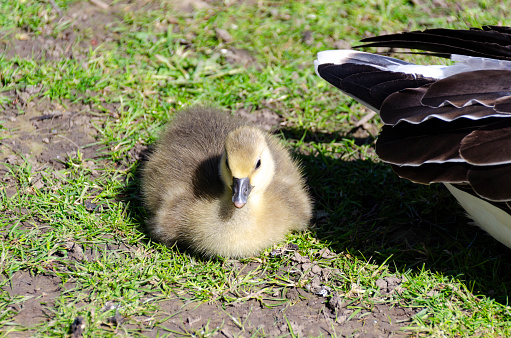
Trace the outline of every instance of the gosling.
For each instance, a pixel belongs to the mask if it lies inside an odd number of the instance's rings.
[[[287,232],[304,230],[308,225],[312,214],[312,204],[299,166],[276,138],[238,118],[218,110],[205,107],[195,107],[176,114],[149,157],[142,171],[142,191],[146,208],[150,216],[147,223],[147,231],[150,237],[169,246],[177,243],[205,257],[219,256],[237,258],[254,256],[264,249],[284,239]]]

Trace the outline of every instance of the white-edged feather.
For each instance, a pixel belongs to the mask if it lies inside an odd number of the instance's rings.
[[[489,233],[493,237],[505,245],[511,248],[511,215],[505,212],[501,209],[491,204],[480,198],[474,196],[457,188],[450,184],[444,183],[447,188],[465,210],[466,210],[468,215],[474,220],[477,225]]]
[[[419,75],[436,79],[442,79],[453,75],[471,71],[484,70],[511,70],[511,61],[490,59],[488,58],[476,57],[452,54],[451,60],[457,63],[448,66],[444,65],[418,65],[387,56],[352,50],[327,50],[317,53],[317,60],[314,61],[315,71],[319,77],[318,68],[319,65],[328,63],[337,64],[351,63],[371,65],[378,69],[415,75]]]

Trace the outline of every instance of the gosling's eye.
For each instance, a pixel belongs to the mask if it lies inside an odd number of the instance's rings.
[[[261,167],[261,159],[258,159],[257,164],[256,162],[255,168],[256,170],[259,169],[260,165]]]
[[[226,157],[225,161],[227,169],[230,170],[229,163],[227,157]]]

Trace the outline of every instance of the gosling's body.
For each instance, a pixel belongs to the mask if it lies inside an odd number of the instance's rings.
[[[169,245],[177,242],[205,256],[244,257],[255,255],[265,248],[283,239],[288,232],[306,228],[311,217],[312,206],[299,168],[278,140],[243,121],[218,110],[202,107],[196,107],[177,114],[157,144],[143,170],[142,188],[146,205],[150,215],[147,225],[148,232],[152,238]],[[236,190],[230,187],[235,179],[246,178],[239,186],[249,187],[245,196],[235,200]]]

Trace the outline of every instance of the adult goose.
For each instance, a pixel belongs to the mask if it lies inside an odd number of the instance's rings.
[[[289,231],[306,229],[312,214],[312,205],[299,166],[276,138],[242,120],[216,109],[205,107],[193,107],[176,114],[157,143],[154,151],[149,157],[142,171],[142,189],[145,205],[150,215],[147,224],[148,233],[154,239],[169,245],[177,243],[203,256],[244,257],[255,255],[262,250],[283,239]]]
[[[318,75],[348,95],[380,114],[384,124],[376,144],[376,152],[383,161],[390,163],[397,174],[414,182],[426,184],[441,182],[445,184],[473,220],[491,235],[507,246],[511,248],[511,28],[498,26],[483,26],[482,29],[472,28],[468,30],[432,29],[373,37],[361,40],[366,44],[357,47],[385,47],[415,49],[425,51],[435,56],[451,58],[455,63],[449,66],[437,65],[416,65],[395,58],[352,50],[320,51],[314,65]]]

